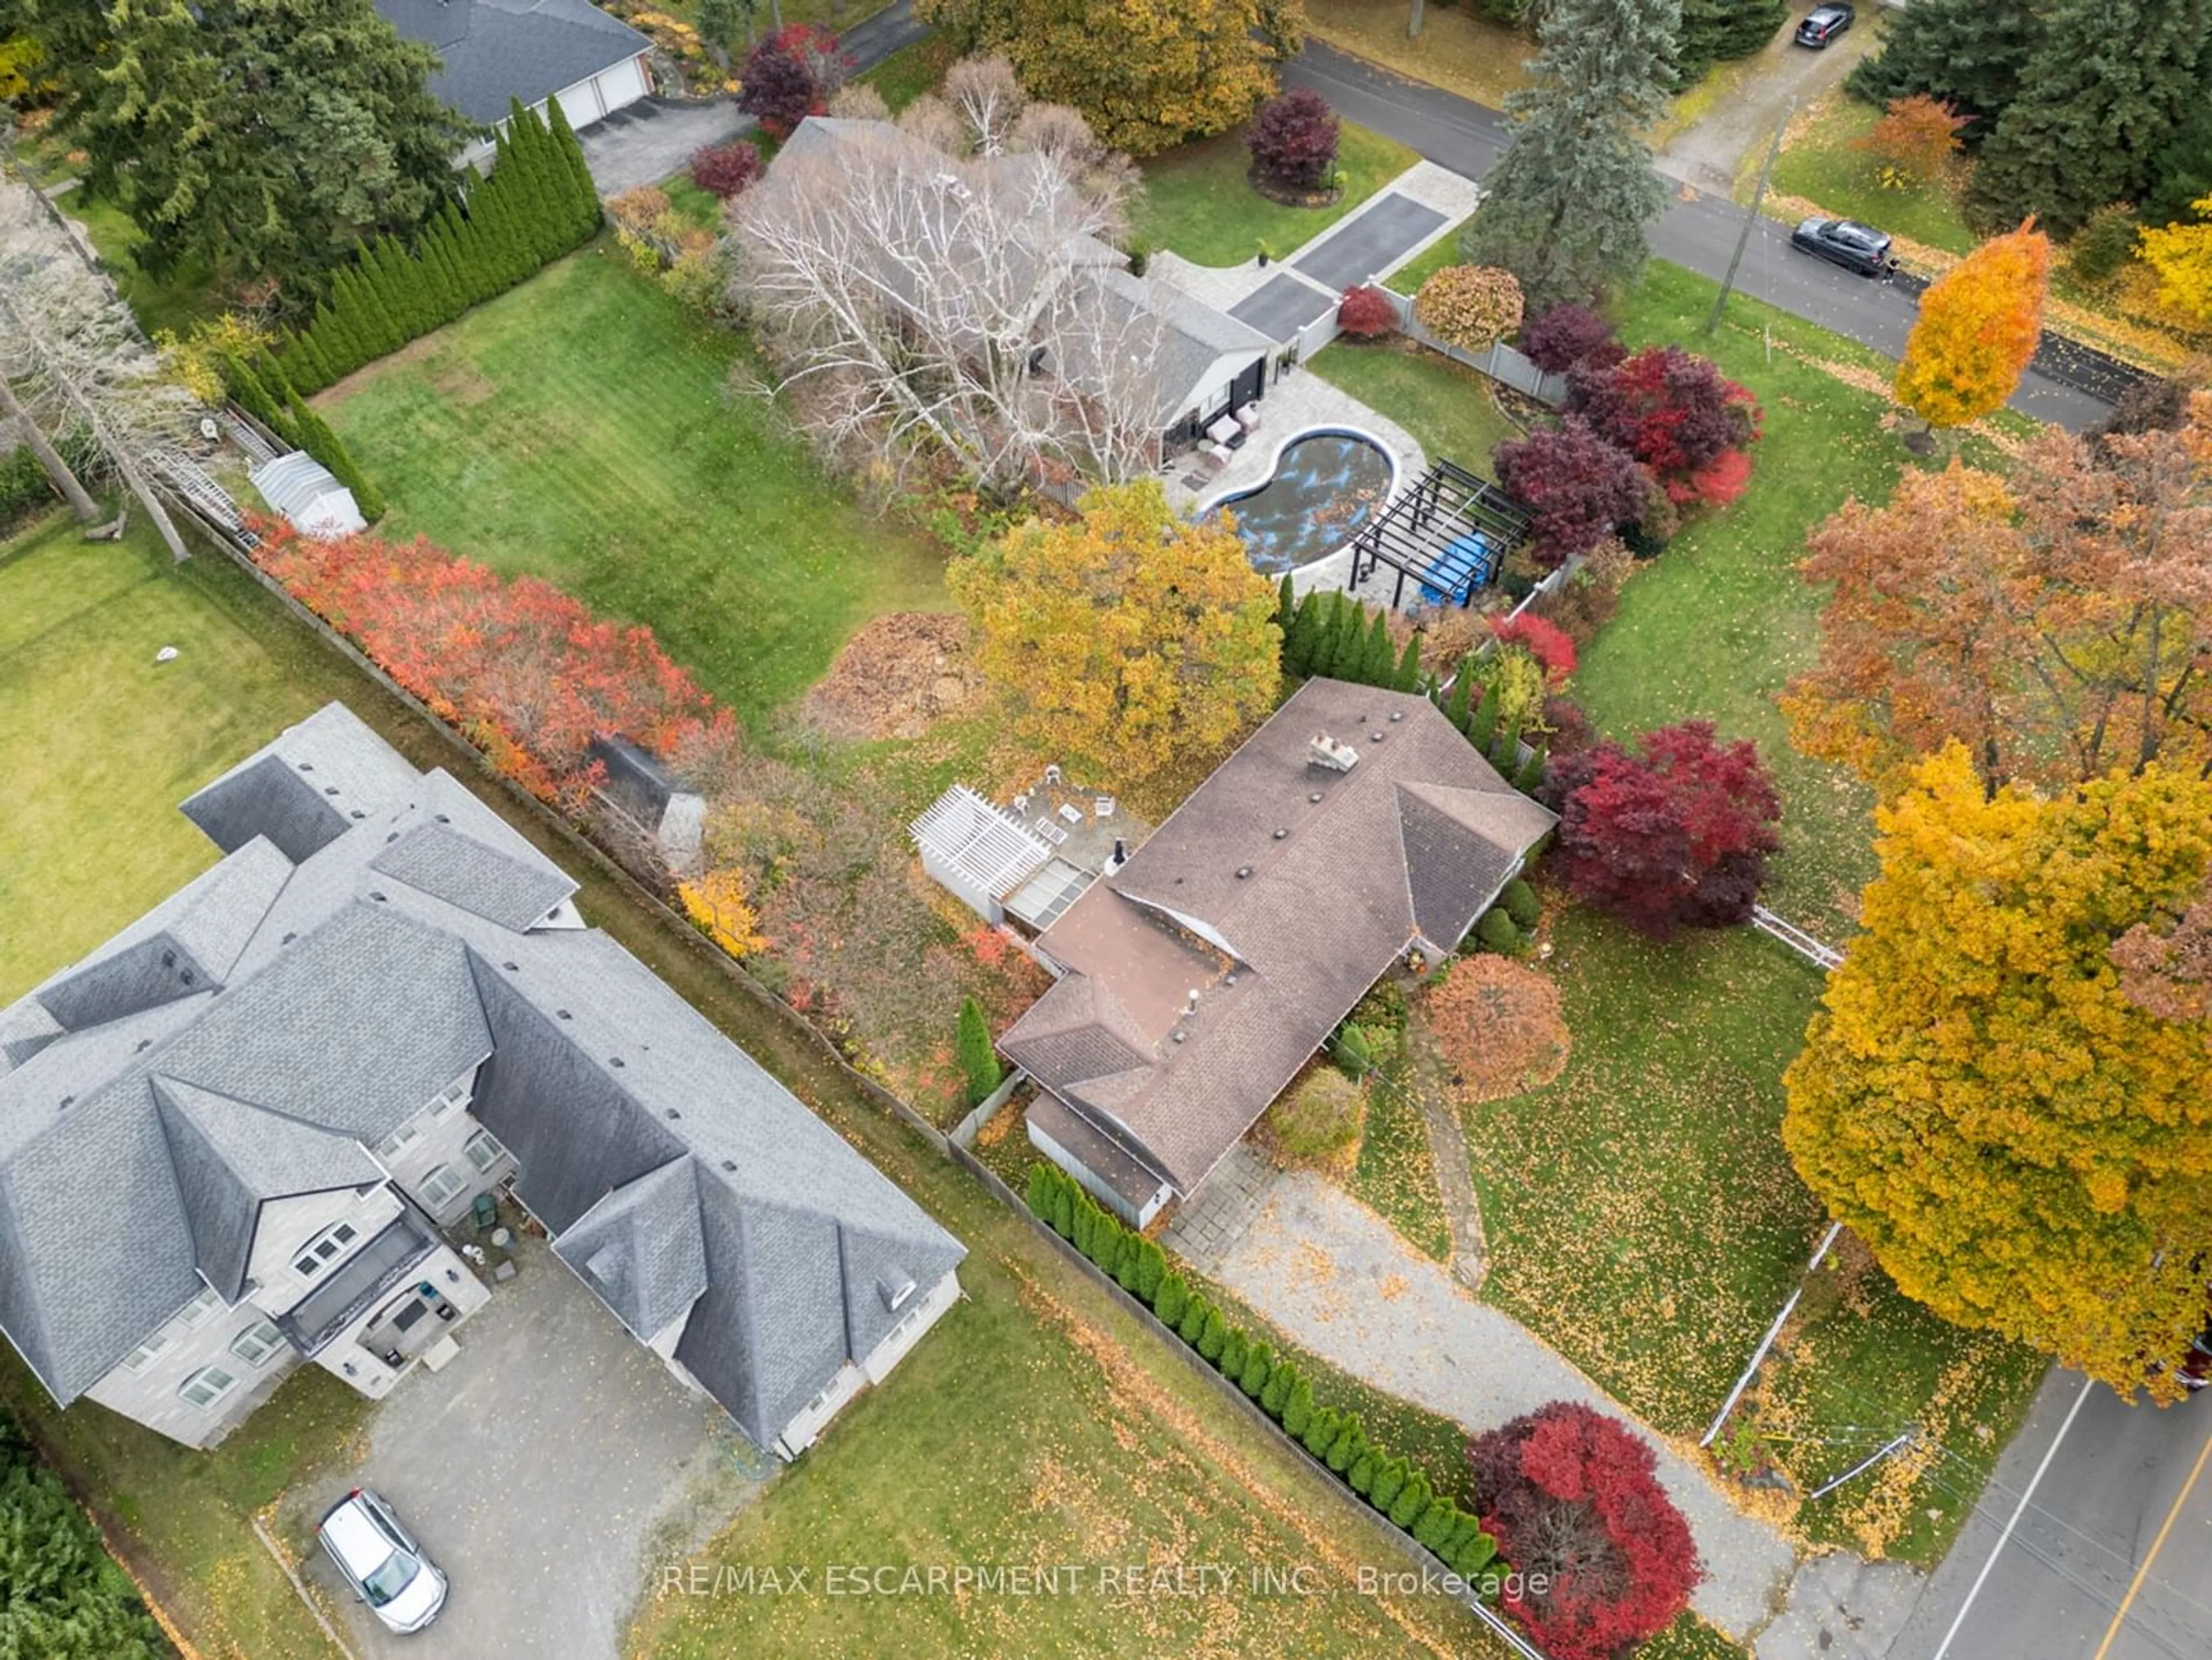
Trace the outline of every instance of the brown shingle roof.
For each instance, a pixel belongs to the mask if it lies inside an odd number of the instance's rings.
[[[1146,1150],[1182,1193],[1191,1192],[1391,963],[1423,942],[1453,949],[1554,817],[1509,785],[1425,698],[1319,678],[1305,684],[1179,808],[1120,870],[1095,885],[1039,941],[1069,974],[1008,1031],[1000,1047],[1062,1099],[1112,1123],[1118,1140]],[[1309,764],[1310,740],[1322,733],[1356,748],[1361,758],[1348,774]]]

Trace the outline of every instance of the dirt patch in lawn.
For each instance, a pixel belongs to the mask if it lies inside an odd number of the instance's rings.
[[[969,625],[960,616],[922,612],[896,612],[874,618],[847,643],[827,675],[807,693],[801,706],[805,721],[831,738],[846,740],[918,738],[939,719],[968,712],[981,696],[981,683],[968,656]]]

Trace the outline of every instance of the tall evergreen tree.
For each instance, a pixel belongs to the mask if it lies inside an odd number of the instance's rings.
[[[1378,688],[1388,688],[1392,683],[1395,673],[1395,656],[1389,635],[1387,617],[1384,610],[1378,608],[1373,611],[1364,643],[1358,678],[1364,684]]]
[[[2152,182],[2154,160],[2204,100],[2212,71],[2212,0],[2053,0],[2043,12],[2042,40],[2027,67],[2018,94],[1998,117],[1973,174],[1968,210],[1986,226],[2011,225],[2033,213],[2050,234],[2063,240],[2079,229],[2096,210],[2112,202],[2136,199]]]
[[[597,185],[591,175],[580,144],[568,122],[557,98],[549,103],[550,128],[569,179],[569,198],[573,204],[574,222],[571,246],[587,240],[599,229],[603,216]]]
[[[1446,716],[1454,727],[1463,733],[1468,732],[1472,712],[1472,695],[1474,680],[1474,670],[1475,660],[1470,655],[1462,658],[1458,666],[1449,696],[1443,707]]]
[[[1421,673],[1419,660],[1420,638],[1418,634],[1409,637],[1397,664],[1392,683],[1394,689],[1402,692],[1413,692],[1419,690]]]
[[[1662,211],[1668,197],[1641,136],[1665,111],[1665,87],[1671,82],[1680,0],[1553,0],[1539,27],[1540,52],[1532,66],[1532,84],[1506,100],[1514,131],[1509,148],[1486,181],[1489,192],[1462,238],[1462,252],[1470,264],[1504,267],[1518,277],[1532,315],[1559,302],[1588,301],[1596,291],[1632,279],[1648,254],[1644,227]]]
[[[1284,657],[1284,672],[1302,678],[1309,675],[1321,628],[1318,592],[1310,590],[1298,602],[1291,627],[1286,634]]]
[[[2041,36],[2038,0],[1916,0],[1890,20],[1882,50],[1856,64],[1844,82],[1850,95],[1880,106],[1908,94],[1923,94],[1949,104],[1971,122],[1960,136],[1969,145],[1978,145],[2019,92],[2023,74]]]
[[[1760,51],[1773,39],[1788,13],[1786,0],[1681,0],[1681,15],[1676,56],[1676,85],[1686,87],[1698,82],[1716,62],[1739,58]]]

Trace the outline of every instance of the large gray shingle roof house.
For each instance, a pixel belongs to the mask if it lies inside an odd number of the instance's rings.
[[[89,1396],[191,1445],[212,1444],[304,1359],[380,1395],[490,1295],[438,1235],[483,1192],[505,1184],[552,1235],[556,1253],[681,1377],[719,1402],[759,1445],[795,1453],[863,1383],[879,1379],[957,1296],[961,1245],[734,1044],[574,908],[574,883],[442,770],[422,775],[341,706],[328,706],[191,796],[183,809],[226,856],[128,929],[0,1012],[0,1327],[58,1402]]]
[[[1549,811],[1516,791],[1427,698],[1317,678],[1306,683],[1124,862],[1097,880],[1036,941],[1062,975],[1003,1037],[999,1047],[1042,1086],[1026,1120],[1032,1141],[1118,1212],[1141,1225],[1170,1199],[1191,1194],[1392,964],[1417,951],[1432,963],[1452,952],[1556,820]]]
[[[404,39],[427,45],[439,53],[442,66],[428,81],[430,93],[468,119],[489,128],[506,121],[513,98],[541,112],[549,100],[557,100],[572,126],[580,128],[648,95],[646,64],[652,42],[638,30],[583,0],[376,0],[376,10]],[[489,152],[489,145],[477,145],[461,158],[472,162]]]

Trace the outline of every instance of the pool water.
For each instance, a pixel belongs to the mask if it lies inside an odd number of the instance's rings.
[[[1271,575],[1291,570],[1336,552],[1382,508],[1392,482],[1393,465],[1388,454],[1375,441],[1347,432],[1319,432],[1296,438],[1283,449],[1269,482],[1216,504],[1233,513],[1236,530],[1256,569]]]

